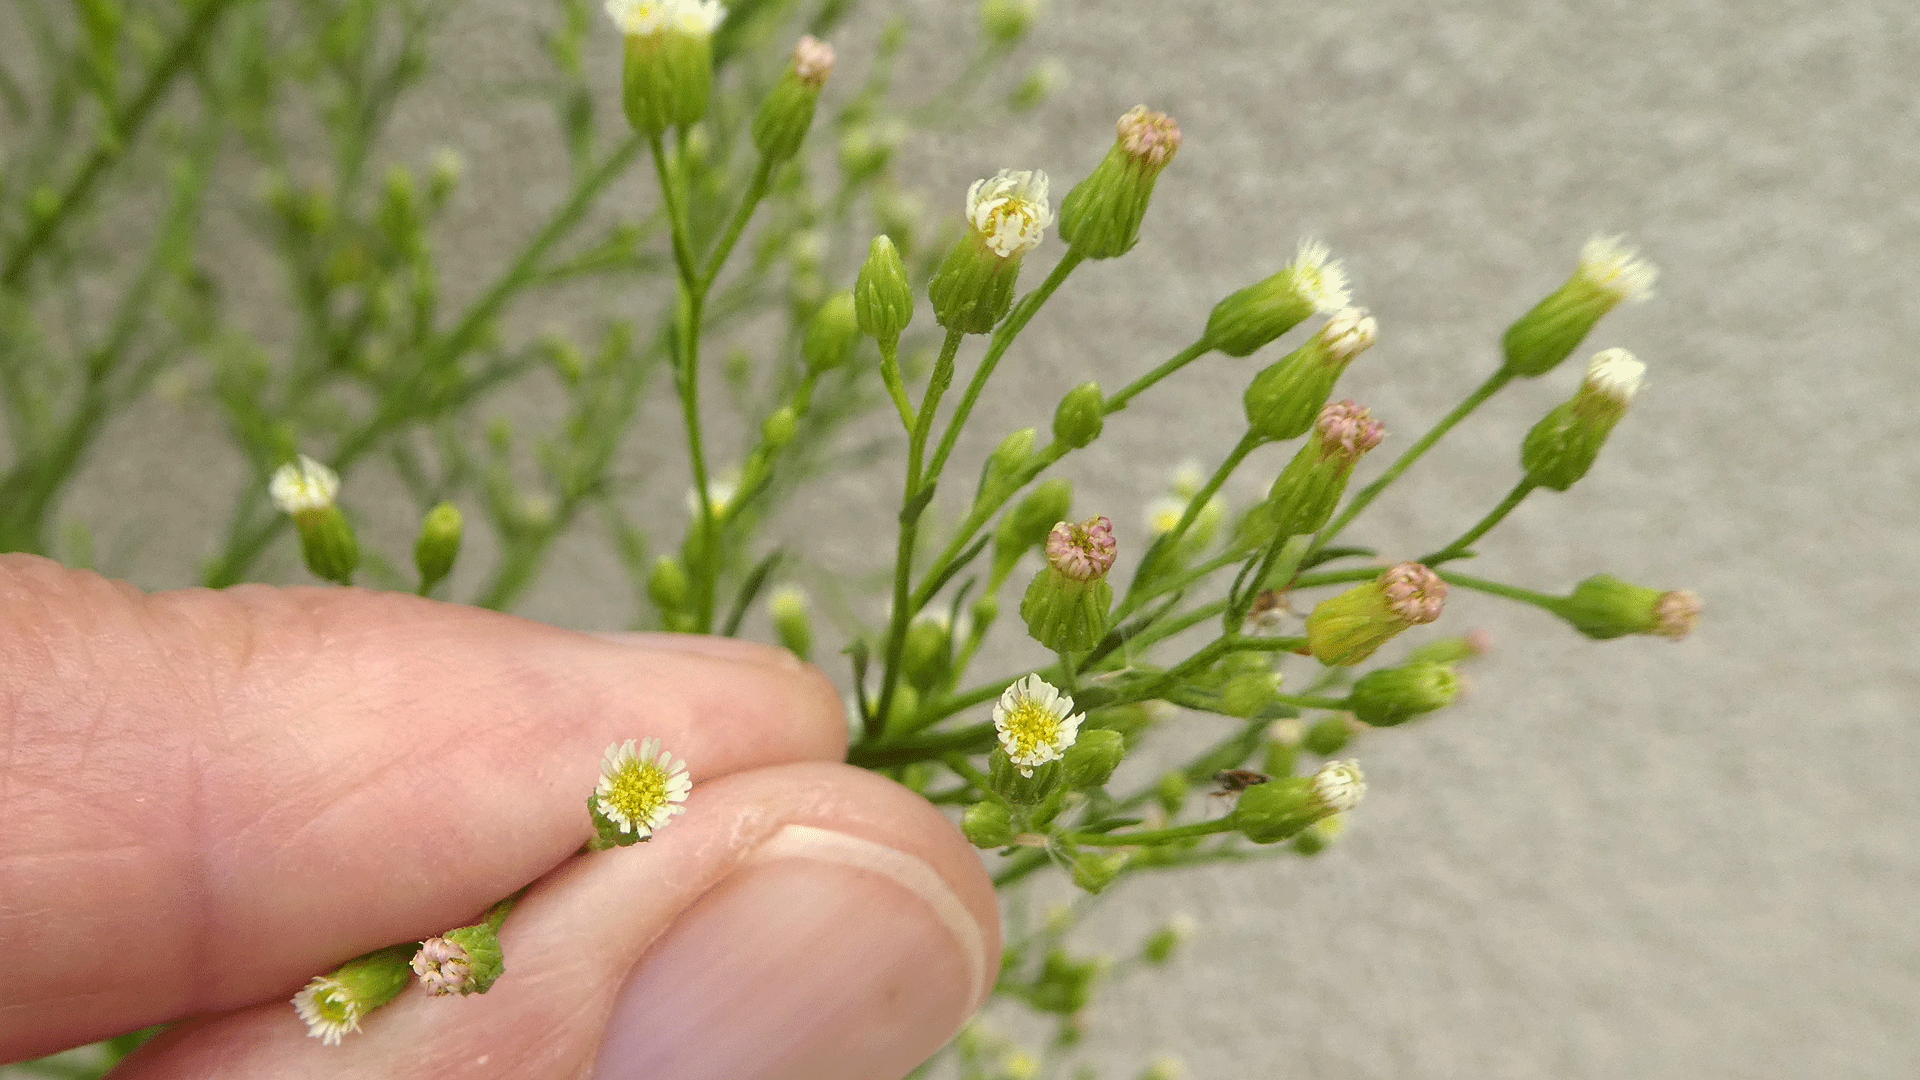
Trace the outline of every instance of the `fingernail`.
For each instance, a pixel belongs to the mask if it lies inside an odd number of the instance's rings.
[[[635,1078],[896,1080],[945,1043],[978,1003],[985,977],[979,927],[942,879],[920,859],[860,838],[803,826],[787,826],[728,879],[690,908],[643,958],[616,1000],[597,1066],[599,1080]]]
[[[618,644],[688,653],[720,659],[757,664],[791,670],[798,670],[804,665],[793,653],[782,647],[732,638],[695,634],[659,632],[619,631],[615,632],[597,632],[591,635]]]

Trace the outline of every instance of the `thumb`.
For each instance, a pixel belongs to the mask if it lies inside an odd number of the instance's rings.
[[[999,949],[993,892],[974,851],[933,807],[892,782],[843,765],[795,764],[742,773],[696,787],[682,816],[647,845],[592,854],[570,861],[528,892],[501,934],[507,972],[485,996],[462,999],[408,993],[365,1021],[365,1031],[332,1048],[311,1040],[282,1000],[170,1031],[125,1064],[115,1079],[342,1076],[369,1077],[655,1078],[682,1080],[897,1080],[951,1037],[991,986]]]

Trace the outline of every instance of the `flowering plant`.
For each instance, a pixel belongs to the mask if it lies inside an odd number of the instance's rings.
[[[175,13],[98,0],[81,24],[42,35],[49,97],[93,93],[112,137],[81,148],[56,109],[31,116],[0,180],[0,348],[18,452],[1,484],[0,545],[90,561],[90,540],[51,528],[60,496],[113,413],[200,370],[251,467],[204,583],[217,587],[271,574],[289,529],[311,575],[510,609],[529,590],[557,542],[597,513],[637,594],[636,626],[732,635],[760,619],[800,657],[827,659],[811,596],[847,594],[770,524],[773,509],[837,467],[854,420],[881,413],[900,495],[885,613],[853,603],[833,627],[856,764],[881,772],[950,809],[1010,893],[1047,871],[1094,895],[1141,871],[1325,850],[1366,791],[1353,740],[1448,707],[1480,639],[1440,635],[1366,668],[1402,634],[1443,619],[1450,589],[1472,589],[1546,609],[1589,638],[1687,634],[1698,599],[1597,575],[1551,596],[1457,570],[1476,542],[1538,488],[1562,492],[1587,474],[1639,388],[1644,365],[1620,348],[1598,352],[1576,391],[1521,439],[1513,491],[1463,535],[1413,560],[1345,542],[1348,527],[1451,429],[1512,381],[1552,375],[1614,306],[1648,296],[1655,270],[1614,238],[1591,240],[1568,280],[1510,326],[1498,368],[1357,491],[1348,486],[1391,422],[1335,392],[1381,332],[1326,245],[1307,240],[1277,273],[1222,298],[1188,346],[1108,391],[1090,377],[1059,400],[1049,434],[1015,429],[980,463],[961,461],[960,441],[999,365],[1083,263],[1126,255],[1183,143],[1174,118],[1141,105],[1124,112],[1103,161],[1056,202],[1047,173],[1016,164],[938,195],[948,233],[933,240],[892,167],[905,126],[950,118],[889,103],[900,29],[889,29],[865,84],[835,95],[833,33],[853,4],[827,0],[802,20],[774,0],[609,0],[602,19],[581,0],[558,0],[546,82],[572,170],[568,195],[469,306],[449,318],[432,238],[462,176],[458,156],[437,155],[424,178],[399,163],[370,179],[393,103],[420,78],[439,4],[301,0],[290,37],[256,0],[194,0]],[[1211,353],[1251,358],[1320,315],[1326,319],[1247,380],[1237,445],[1213,468],[1180,480],[1137,529],[1125,507],[1079,507],[1053,466],[1102,437],[1127,404]],[[516,902],[505,898],[474,925],[360,956],[302,989],[294,1010],[321,1042],[340,1042],[415,979],[436,997],[483,993],[508,972],[497,935]],[[51,322],[101,189],[155,159],[170,163],[162,221],[98,339],[72,348]],[[220,303],[219,274],[201,258],[200,220],[233,153],[264,172],[252,223],[294,284],[295,311],[275,336],[259,336]],[[585,807],[594,853],[644,842],[686,810],[687,764],[651,737],[610,746]],[[1011,939],[998,992],[1058,1021],[1045,1068],[1064,1063],[1106,966],[1065,948],[1071,912]],[[633,523],[619,465],[637,411],[662,372],[670,381],[690,476],[686,528],[661,534]],[[519,297],[588,282],[615,282],[623,299],[660,297],[651,326],[610,315],[586,345],[561,332],[512,342],[501,319]],[[567,415],[528,455],[504,425],[470,437],[481,401],[544,371],[563,389]],[[369,544],[352,474],[382,462],[413,501],[413,574]],[[1116,782],[1142,740],[1196,712],[1227,718],[1228,735],[1157,775]],[[1028,31],[1032,3],[988,0],[980,58],[940,100],[967,100]],[[309,181],[276,86],[292,79],[321,102],[331,178]],[[963,1076],[1036,1075],[1038,1060],[976,1027],[949,1048]],[[1264,499],[1233,514],[1219,493],[1260,447],[1298,443]],[[602,220],[595,208],[645,158],[658,203],[642,220]],[[759,316],[781,331],[721,365],[712,346]],[[623,46],[618,87],[588,71],[588,40],[609,33]],[[744,441],[720,451],[711,381],[723,374]],[[470,519],[498,551],[482,578],[461,555]],[[974,668],[993,634],[1021,664],[983,677]],[[1138,945],[1142,961],[1165,962],[1182,933],[1176,925]],[[167,92],[189,71],[200,107],[174,107]],[[1045,94],[1037,74],[1010,101],[1028,108]]]

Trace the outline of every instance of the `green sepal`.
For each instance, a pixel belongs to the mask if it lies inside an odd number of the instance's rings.
[[[1031,636],[1043,646],[1057,652],[1078,652],[1090,649],[1106,635],[1113,596],[1112,586],[1103,578],[1087,581],[1077,581],[1048,566],[1037,574],[1023,598],[1020,611]]]

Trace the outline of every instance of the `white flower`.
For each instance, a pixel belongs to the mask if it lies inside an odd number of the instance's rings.
[[[1645,300],[1652,295],[1652,288],[1658,276],[1658,267],[1639,258],[1636,251],[1622,243],[1623,237],[1595,234],[1583,246],[1576,276],[1595,288],[1612,295],[1616,302]]]
[[[646,36],[672,28],[698,35],[710,34],[724,17],[726,9],[716,0],[606,0],[605,9],[621,32],[630,36]]]
[[[303,454],[298,456],[297,463],[284,465],[277,469],[270,479],[269,494],[276,507],[284,513],[291,514],[328,509],[334,505],[340,483],[338,475],[330,468]]]
[[[823,85],[829,78],[835,62],[835,53],[832,45],[807,34],[801,38],[795,48],[792,59],[795,75],[803,82],[815,87]]]
[[[596,806],[601,814],[627,832],[648,838],[675,815],[684,812],[683,804],[692,786],[685,763],[661,748],[658,738],[649,737],[641,741],[637,754],[634,740],[612,744],[605,752],[601,777],[596,787]]]
[[[1326,245],[1317,241],[1308,240],[1301,243],[1296,258],[1289,268],[1296,293],[1322,313],[1333,314],[1348,306],[1350,299],[1347,277],[1341,263],[1330,260],[1330,250]]]
[[[1189,500],[1172,495],[1168,495],[1157,498],[1148,504],[1146,512],[1147,523],[1152,533],[1159,535],[1171,532],[1182,518]]]
[[[1208,473],[1200,461],[1194,458],[1186,458],[1181,461],[1174,470],[1170,489],[1177,495],[1190,499],[1203,487],[1208,478]]]
[[[359,1031],[362,1010],[359,1002],[346,986],[332,976],[317,976],[291,999],[300,1019],[307,1025],[309,1036],[322,1039],[324,1045],[339,1045],[346,1033]]]
[[[984,238],[989,248],[1004,259],[1036,247],[1053,219],[1048,204],[1048,179],[1045,172],[1001,170],[994,178],[978,180],[970,187],[967,198],[967,219]]]
[[[716,519],[724,516],[729,505],[738,494],[739,486],[739,476],[731,473],[725,476],[710,477],[707,488],[708,500],[711,506],[711,510]],[[696,517],[700,514],[700,508],[697,489],[689,489],[685,497],[685,501],[689,514]]]
[[[1585,386],[1623,405],[1630,402],[1642,384],[1646,366],[1624,348],[1610,348],[1594,355],[1585,375]]]
[[[1377,338],[1377,322],[1365,308],[1348,306],[1337,311],[1321,329],[1320,334],[1333,360],[1345,362],[1370,347]]]
[[[1366,784],[1357,760],[1327,762],[1312,778],[1312,791],[1315,798],[1323,807],[1338,812],[1348,811],[1358,805],[1366,791]]]
[[[1083,714],[1070,715],[1074,702],[1037,675],[1033,674],[1016,682],[1005,691],[993,711],[993,719],[1001,745],[1023,776],[1031,776],[1035,767],[1060,758],[1066,749],[1074,744]]]

